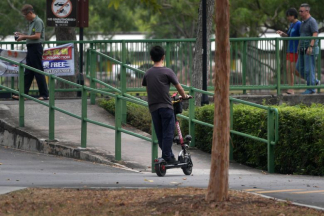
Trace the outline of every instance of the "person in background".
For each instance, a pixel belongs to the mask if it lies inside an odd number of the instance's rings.
[[[297,72],[296,69],[296,64],[298,57],[298,45],[299,41],[297,40],[289,40],[288,43],[287,51],[286,56],[286,68],[288,84],[291,86],[295,85],[294,84],[294,75],[299,76],[298,70]],[[299,31],[300,29],[301,22],[297,19],[298,15],[298,13],[296,9],[295,8],[291,8],[286,11],[286,15],[288,22],[289,20],[290,25],[287,33],[284,32],[279,30],[277,32],[280,36],[285,37],[299,37],[300,35]],[[289,94],[294,94],[294,90],[292,89],[288,89],[286,93]]]
[[[307,85],[319,85],[320,83],[315,77],[315,59],[319,52],[318,40],[313,39],[299,40],[299,53],[298,60],[296,64],[296,68],[300,73],[307,81]],[[305,3],[300,6],[299,10],[299,14],[301,18],[302,22],[300,28],[300,37],[318,37],[318,26],[316,21],[310,14],[310,6]],[[311,94],[315,93],[315,89],[308,89],[301,94]]]
[[[22,7],[21,12],[22,14],[29,23],[29,28],[27,34],[23,34],[19,32],[14,33],[18,36],[17,41],[26,40],[27,50],[26,64],[31,67],[35,68],[39,70],[44,71],[42,61],[43,49],[42,44],[45,39],[45,29],[43,21],[35,14],[34,10],[32,5],[26,4]],[[39,91],[39,100],[48,100],[48,90],[46,82],[45,76],[41,74],[25,68],[24,83],[24,93],[28,94],[30,87],[35,76],[37,83]],[[19,96],[13,94],[12,99],[19,99]]]
[[[172,83],[183,98],[190,98],[191,96],[185,94],[185,93],[177,78],[176,74],[169,68],[165,67],[163,62],[165,57],[164,49],[160,46],[155,46],[151,48],[150,53],[151,59],[154,63],[153,67],[147,70],[143,78],[142,85],[146,87],[147,92],[149,109],[151,114],[155,131],[158,139],[159,145],[162,151],[162,157],[166,162],[171,164],[177,162],[172,151],[172,147],[174,135],[175,125],[175,117],[170,95],[169,96],[170,84]]]

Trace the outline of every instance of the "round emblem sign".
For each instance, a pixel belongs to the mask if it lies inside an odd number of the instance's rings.
[[[72,4],[70,0],[53,0],[51,7],[52,11],[55,16],[59,18],[64,18],[71,14],[72,8]]]

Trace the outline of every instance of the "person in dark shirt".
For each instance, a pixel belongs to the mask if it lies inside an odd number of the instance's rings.
[[[296,68],[299,72],[307,81],[307,85],[318,85],[320,84],[319,80],[316,80],[315,75],[315,59],[319,52],[318,39],[310,39],[303,40],[305,39],[299,41],[299,53],[298,60],[296,64]],[[299,14],[301,18],[302,22],[300,28],[300,36],[303,37],[310,37],[308,36],[317,37],[318,35],[318,25],[316,21],[310,14],[310,6],[305,3],[300,6],[299,10]],[[315,89],[307,89],[303,94],[311,94],[315,93]]]
[[[176,162],[174,155],[172,151],[172,147],[174,135],[175,125],[175,118],[171,98],[169,94],[170,86],[171,82],[175,86],[180,95],[184,98],[188,98],[191,96],[186,95],[177,78],[174,72],[169,68],[165,67],[163,62],[165,57],[164,49],[160,46],[153,46],[150,51],[151,60],[154,62],[154,66],[148,70],[146,72],[143,79],[142,85],[146,87],[148,99],[149,110],[151,114],[154,126],[155,131],[158,139],[159,145],[162,151],[162,158],[168,163],[172,163]]]

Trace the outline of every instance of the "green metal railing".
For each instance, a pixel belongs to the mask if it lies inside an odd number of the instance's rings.
[[[299,77],[295,76],[295,85],[292,87],[288,85],[286,65],[286,58],[287,42],[290,40],[298,40],[311,39],[311,37],[298,37],[294,38],[230,38],[230,45],[231,70],[230,77],[230,90],[239,93],[247,93],[247,91],[256,94],[260,91],[272,91],[280,95],[283,89],[297,89],[316,88],[319,92],[324,86],[307,86],[305,82]],[[166,51],[166,55],[165,66],[172,68],[177,75],[180,82],[191,87],[195,39],[170,39],[156,40],[152,40],[115,40],[93,41],[48,41],[44,42],[44,47],[52,47],[58,44],[70,43],[74,43],[77,48],[80,43],[84,43],[84,61],[88,60],[89,56],[85,54],[87,49],[91,48],[131,67],[144,71],[152,66],[151,60],[149,54],[150,47],[157,44],[162,45]],[[122,68],[119,64],[101,56],[98,56],[95,67],[96,78],[114,87],[119,88],[122,83],[120,77]],[[142,92],[146,91],[141,87],[141,80],[143,75],[139,72],[130,69],[125,66],[127,82],[123,83],[129,92]],[[210,52],[208,82],[208,90],[213,90],[212,79],[212,75],[215,64],[214,57],[215,51],[213,39],[210,44]],[[24,43],[20,42],[0,42],[0,47],[4,49],[15,49],[20,50],[26,48]],[[321,81],[321,71],[324,70],[324,60],[320,49],[316,64],[316,78]],[[18,87],[18,78],[0,77],[0,83],[11,88]],[[89,75],[90,69],[90,65],[84,67],[83,74]],[[321,49],[324,37],[316,37],[319,41],[319,46]],[[64,89],[57,89],[57,91],[69,91],[68,88]],[[32,91],[37,91],[36,85]]]
[[[88,77],[90,80],[90,87],[74,83],[48,73],[35,69],[23,64],[1,57],[0,59],[19,66],[19,92],[13,89],[0,84],[0,88],[19,95],[19,126],[24,128],[24,97],[48,107],[49,109],[49,141],[55,140],[55,110],[81,120],[81,148],[87,148],[87,123],[91,123],[100,126],[115,130],[115,160],[121,160],[121,134],[124,133],[152,142],[152,172],[154,172],[154,160],[157,156],[158,149],[157,142],[154,130],[151,138],[140,135],[122,128],[122,122],[125,122],[126,116],[126,101],[145,106],[147,106],[147,102],[134,97],[128,94],[126,86],[126,68],[142,74],[145,73],[139,69],[133,68],[126,64],[95,50],[89,49],[87,55],[89,57],[87,66],[91,69]],[[110,125],[92,120],[87,118],[88,94],[90,92],[90,103],[94,105],[96,94],[108,95],[115,98],[115,111],[115,126]],[[80,116],[59,108],[55,106],[54,94],[57,89],[55,89],[55,81],[63,82],[74,87],[75,90],[81,92],[82,109]],[[268,143],[268,172],[274,172],[273,159],[273,146],[278,140],[278,113],[276,109],[246,102],[231,98],[231,102],[238,102],[268,110],[268,139],[266,140],[231,130],[231,133],[247,137]],[[26,68],[47,76],[49,80],[49,104],[28,95],[23,92],[24,88],[24,70]],[[121,66],[121,86],[117,88],[99,80],[96,75],[94,66],[98,56],[105,58]],[[213,127],[213,125],[195,119],[195,111],[194,100],[189,100],[189,118],[181,115],[181,117],[189,120],[189,133],[194,137],[190,145],[195,147],[195,124],[201,124],[207,126]],[[207,94],[213,96],[213,93],[182,85],[190,94],[194,96],[195,92]],[[97,89],[97,83],[105,87],[102,89]],[[232,147],[231,149],[231,160],[232,158]],[[234,116],[231,113],[231,118]]]
[[[45,106],[49,107],[49,142],[55,141],[55,110],[75,118],[81,120],[81,148],[87,148],[87,123],[91,123],[100,126],[115,130],[115,160],[121,160],[121,133],[125,133],[152,142],[152,154],[154,158],[152,156],[152,173],[154,168],[153,164],[154,160],[157,156],[157,143],[155,134],[150,138],[135,133],[124,129],[121,127],[122,123],[122,114],[121,110],[125,107],[122,106],[122,101],[127,101],[147,106],[147,102],[135,98],[127,94],[117,95],[121,93],[118,89],[110,88],[116,92],[109,92],[100,90],[71,82],[28,66],[21,63],[10,60],[0,56],[0,59],[18,65],[19,69],[19,91],[0,85],[0,87],[12,93],[19,95],[19,126],[24,128],[25,124],[24,115],[25,105],[24,107],[25,102],[24,98],[27,98]],[[115,98],[116,102],[115,126],[92,120],[87,118],[87,108],[88,92],[101,94],[110,96]],[[76,88],[77,91],[81,91],[81,95],[82,107],[81,116],[72,113],[55,106],[54,94],[55,90],[55,80],[71,85]],[[24,69],[29,69],[33,71],[49,77],[49,103],[46,103],[24,93]],[[104,83],[100,83],[104,85],[108,85]]]
[[[230,98],[230,122],[231,134],[234,134],[248,138],[268,144],[267,145],[267,155],[268,165],[267,163],[268,172],[273,173],[274,173],[275,164],[274,163],[274,145],[278,142],[279,138],[279,114],[277,109],[272,107],[264,106],[241,100],[234,98]],[[267,139],[265,139],[246,134],[236,131],[233,130],[233,107],[234,103],[239,103],[259,108],[267,111]],[[233,159],[233,153],[232,146],[230,146],[231,150],[229,151],[231,152],[230,159]]]

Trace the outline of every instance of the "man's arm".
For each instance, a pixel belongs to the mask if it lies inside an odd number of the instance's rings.
[[[307,54],[310,55],[311,55],[313,51],[313,47],[315,43],[315,41],[313,38],[310,42],[309,46],[307,50]],[[318,32],[314,32],[312,35],[313,37],[317,37],[318,36]]]
[[[20,34],[18,39],[16,40],[19,41],[28,39],[32,40],[35,40],[40,39],[41,35],[41,33],[39,32],[37,32],[33,35],[28,35]]]
[[[179,93],[182,97],[183,98],[188,98],[189,96],[185,94],[185,93],[181,85],[179,84],[181,83],[179,83],[175,85],[176,88]]]
[[[310,46],[313,47],[314,46],[315,42],[314,38],[312,41],[311,39]],[[312,35],[312,37],[317,37],[318,36],[318,32],[314,32]]]

